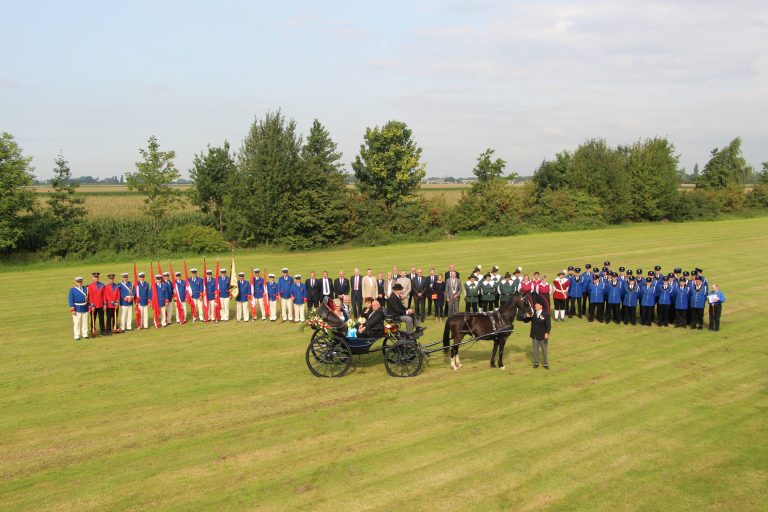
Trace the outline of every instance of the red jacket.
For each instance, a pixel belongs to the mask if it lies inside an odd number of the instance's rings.
[[[540,282],[535,286],[534,291],[540,295],[548,298],[550,293],[550,284],[542,281],[538,281]]]
[[[533,285],[532,281],[524,282],[521,281],[520,288],[520,292],[523,294],[531,293],[533,290]]]
[[[120,300],[120,296],[119,289],[117,285],[113,286],[107,284],[102,290],[104,300],[107,308],[116,309],[119,305]]]
[[[98,308],[104,307],[104,293],[106,286],[101,283],[93,282],[88,285],[88,293],[90,306]],[[99,284],[103,285],[99,288],[98,286]]]
[[[559,278],[554,281],[553,285],[554,289],[553,296],[554,299],[559,299],[564,300],[568,298],[568,290],[570,285],[570,281],[564,278],[561,282]]]

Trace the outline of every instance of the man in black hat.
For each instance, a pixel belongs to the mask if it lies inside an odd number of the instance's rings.
[[[392,286],[392,293],[387,299],[387,314],[405,323],[406,327],[406,334],[413,334],[417,325],[417,321],[415,317],[415,312],[411,309],[406,309],[402,302],[403,300],[403,288],[401,284],[398,283]]]
[[[539,368],[539,351],[541,348],[543,367],[549,370],[548,355],[548,343],[551,326],[551,320],[548,312],[544,310],[544,300],[537,297],[534,306],[534,316],[530,319],[531,325],[530,336],[532,341],[533,349],[533,368]]]

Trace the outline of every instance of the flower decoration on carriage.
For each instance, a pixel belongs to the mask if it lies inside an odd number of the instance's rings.
[[[330,326],[319,314],[318,310],[313,308],[309,312],[308,317],[305,321],[305,326],[309,326],[312,330],[329,330]]]
[[[397,325],[388,322],[384,324],[384,330],[385,334],[395,333],[399,331],[398,330]]]
[[[366,323],[366,319],[363,317],[359,317],[357,320],[357,324],[361,326],[365,324]]]

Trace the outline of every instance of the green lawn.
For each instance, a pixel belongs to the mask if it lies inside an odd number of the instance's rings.
[[[422,374],[409,380],[388,377],[379,354],[364,357],[362,366],[341,379],[316,379],[305,368],[304,352],[310,334],[293,325],[196,324],[73,343],[66,299],[72,276],[96,270],[88,265],[52,264],[47,269],[0,272],[0,510],[501,510],[766,510],[768,478],[766,280],[768,218],[703,223],[643,225],[598,231],[439,242],[430,244],[322,251],[310,254],[239,253],[238,268],[257,265],[273,271],[287,265],[292,272],[352,270],[355,265],[383,270],[412,264],[444,270],[451,261],[464,273],[477,263],[540,270],[552,276],[563,265],[611,262],[644,267],[701,266],[711,282],[718,282],[727,296],[721,332],[599,325],[575,320],[553,325],[550,372],[532,369],[526,328],[521,324],[507,346],[506,371],[489,369],[490,343],[479,343],[463,354],[464,369],[455,373],[442,355],[432,355]],[[442,329],[431,323],[424,340],[439,339]],[[100,272],[129,270],[126,263],[99,267]]]

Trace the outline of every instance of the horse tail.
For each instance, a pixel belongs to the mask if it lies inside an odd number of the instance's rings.
[[[451,318],[450,316],[448,319],[446,319],[443,336],[443,340],[444,354],[448,355],[448,349],[450,345],[450,330],[449,326]]]

